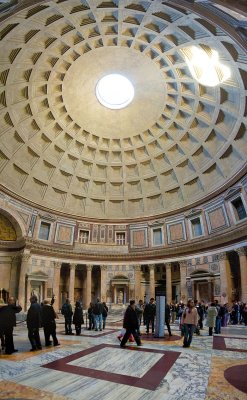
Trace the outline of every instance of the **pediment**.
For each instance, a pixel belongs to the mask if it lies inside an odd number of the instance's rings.
[[[241,192],[242,187],[238,185],[239,186],[236,186],[232,188],[230,188],[227,192],[224,197],[226,200],[232,197],[238,193]]]

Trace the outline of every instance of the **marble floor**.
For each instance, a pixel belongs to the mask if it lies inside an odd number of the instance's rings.
[[[30,352],[30,346],[27,336],[27,330],[24,322],[19,322],[15,330],[14,341],[18,352],[11,355],[0,354],[0,399],[29,399],[60,400],[64,399],[89,400],[211,400],[247,400],[247,327],[238,326],[223,328],[221,335],[209,337],[207,328],[201,331],[201,336],[194,335],[191,348],[183,348],[179,330],[176,323],[172,325],[172,337],[154,338],[151,334],[146,335],[142,326],[142,347],[137,347],[135,343],[129,343],[124,350],[119,347],[118,334],[121,328],[121,316],[108,316],[107,323],[107,328],[101,332],[89,331],[84,327],[80,336],[64,335],[64,328],[62,319],[58,320],[57,328],[58,338],[61,345],[57,347],[44,347],[41,351]],[[44,338],[42,330],[40,331],[43,344]]]

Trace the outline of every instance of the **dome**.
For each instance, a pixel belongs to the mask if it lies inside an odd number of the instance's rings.
[[[2,22],[0,51],[2,55],[0,76],[1,88],[1,152],[0,180],[4,189],[16,197],[43,208],[81,217],[115,220],[135,219],[182,211],[214,196],[231,185],[246,170],[247,148],[245,89],[246,90],[246,53],[241,36],[226,32],[224,24],[212,22],[206,17],[191,8],[169,2],[151,1],[62,1],[36,2],[25,8],[19,7]],[[108,74],[121,74],[131,82],[135,92],[133,100],[122,109],[109,109],[98,101],[96,94],[97,82]],[[199,58],[204,62],[197,64],[193,59],[195,48]],[[212,73],[203,68],[211,60]]]

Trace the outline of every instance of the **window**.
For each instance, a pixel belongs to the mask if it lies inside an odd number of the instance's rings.
[[[89,231],[83,230],[79,230],[79,241],[80,243],[84,243],[84,244],[89,242]]]
[[[160,228],[155,228],[157,229],[153,229],[152,234],[153,232],[153,245],[156,246],[162,245],[163,241],[162,233],[162,229]]]
[[[199,216],[198,218],[197,218],[190,220],[191,226],[192,236],[195,237],[202,236],[203,234],[202,226],[201,224],[201,220]]]
[[[239,197],[237,198],[231,202],[232,206],[233,206],[233,210],[235,218],[238,221],[243,219],[247,217],[247,215],[245,207],[241,198],[242,197]]]
[[[50,223],[42,222],[41,221],[39,232],[39,239],[44,240],[49,240],[49,237],[51,225]]]
[[[125,245],[125,233],[123,232],[117,232],[116,235],[116,244],[119,245]]]

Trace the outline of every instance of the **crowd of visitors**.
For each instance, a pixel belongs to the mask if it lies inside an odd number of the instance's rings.
[[[199,335],[204,326],[208,327],[208,332],[209,336],[221,333],[221,328],[231,324],[235,325],[240,324],[247,326],[247,304],[235,301],[231,307],[228,303],[220,305],[217,300],[208,304],[201,302],[189,300],[186,306],[181,302],[177,304],[172,303],[165,305],[165,322],[169,336],[172,336],[170,324],[178,321],[183,339],[183,347],[190,347],[194,333]],[[28,310],[26,320],[28,332],[28,336],[31,346],[30,351],[42,350],[42,346],[40,338],[39,329],[43,326],[45,341],[45,346],[59,346],[60,344],[56,336],[56,318],[59,318],[53,308],[54,298],[51,300],[46,299],[43,303],[39,304],[36,296],[32,295],[30,299],[30,306]],[[138,346],[141,346],[141,324],[145,326],[147,336],[151,328],[151,334],[155,333],[156,306],[154,298],[150,298],[150,301],[145,304],[141,299],[136,305],[134,300],[131,300],[125,312],[123,320],[123,333],[118,337],[121,342],[120,346],[124,348],[128,340],[133,341],[135,340]],[[13,330],[16,325],[16,316],[22,309],[14,297],[9,297],[7,305],[0,298],[0,332],[1,346],[7,355],[19,351],[15,348],[13,340]],[[82,306],[80,302],[76,300],[74,311],[68,298],[62,306],[61,312],[64,316],[65,330],[65,335],[73,335],[72,327],[74,323],[76,335],[80,335],[84,319]],[[105,329],[107,316],[109,311],[106,303],[97,298],[95,303],[91,302],[87,310],[88,326],[88,330],[101,331]]]

